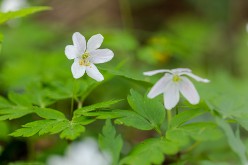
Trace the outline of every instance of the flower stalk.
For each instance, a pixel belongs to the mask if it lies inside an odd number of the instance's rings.
[[[167,111],[167,126],[168,124],[167,128],[169,128],[171,120],[172,120],[172,115],[171,110],[167,110],[166,113]]]

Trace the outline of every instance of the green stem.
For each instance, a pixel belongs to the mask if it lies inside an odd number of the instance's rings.
[[[167,123],[168,127],[169,127],[172,117],[172,115],[171,110],[167,110]]]
[[[80,107],[81,109],[83,105],[83,101],[78,101],[78,108],[77,106],[78,110]]]
[[[73,115],[74,103],[75,87],[76,85],[76,79],[74,79],[74,81],[72,91],[71,105],[70,114],[70,119],[71,119]]]
[[[178,114],[179,110],[178,111],[178,106],[176,106],[176,116]]]
[[[119,0],[120,10],[123,23],[124,27],[129,30],[132,28],[133,19],[132,16],[131,8],[129,0]]]

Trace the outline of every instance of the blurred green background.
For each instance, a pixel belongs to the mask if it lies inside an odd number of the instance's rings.
[[[93,34],[101,33],[104,37],[102,48],[109,48],[116,54],[113,60],[101,66],[111,69],[120,64],[123,72],[132,73],[133,77],[142,77],[142,72],[150,70],[166,68],[170,69],[179,67],[192,69],[194,73],[211,80],[211,84],[207,87],[196,83],[202,98],[207,99],[220,96],[225,100],[231,100],[236,103],[230,103],[234,107],[226,110],[228,114],[236,113],[236,104],[246,107],[248,96],[247,84],[248,66],[248,34],[247,30],[248,14],[248,1],[244,0],[182,0],[178,1],[170,0],[50,0],[30,1],[27,2],[31,6],[51,6],[52,10],[39,13],[20,19],[9,22],[1,26],[0,30],[4,37],[0,58],[0,94],[5,97],[9,91],[22,92],[26,90],[29,84],[35,83],[40,84],[44,87],[48,84],[64,86],[73,79],[70,70],[72,62],[67,59],[64,53],[65,46],[72,43],[71,37],[74,32],[78,31],[89,39]],[[144,92],[151,86],[142,86],[133,80],[129,81],[121,76],[117,76],[95,89],[87,99],[86,104],[96,103],[98,101],[114,98],[126,98],[130,88],[134,88]],[[56,150],[62,153],[60,149],[65,147],[65,142],[56,142],[56,138],[48,136],[40,140],[35,136],[37,159],[44,160],[51,150]],[[3,145],[2,151],[15,140],[6,135],[31,118],[24,118],[23,121],[0,122],[0,152]],[[121,131],[131,144],[150,136],[151,133],[138,132],[131,129]],[[226,155],[217,157],[224,160],[236,158],[231,152],[226,150],[226,141],[218,144],[212,144],[213,150],[226,151]],[[101,122],[92,126],[88,134],[95,135],[101,128]],[[63,109],[63,105],[70,103],[68,99],[62,99],[61,103],[51,105]],[[27,159],[27,154],[21,152],[15,159]],[[26,145],[27,139],[18,139],[20,145]],[[242,132],[245,141],[247,132]],[[196,155],[204,151],[195,150]],[[213,154],[211,159],[217,159]],[[55,144],[60,147],[51,147]],[[119,105],[124,107],[127,105]]]

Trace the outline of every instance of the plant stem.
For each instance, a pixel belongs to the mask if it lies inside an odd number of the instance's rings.
[[[127,30],[130,30],[132,27],[133,21],[131,8],[129,0],[119,0],[119,3],[121,15],[124,28]]]
[[[176,114],[177,116],[179,109],[178,111],[178,106],[176,106]]]
[[[167,110],[167,123],[168,127],[169,127],[172,117],[171,110]]]
[[[76,108],[81,108],[83,105],[83,101],[78,101],[78,107]]]
[[[74,81],[72,91],[71,105],[70,114],[70,119],[71,119],[73,115],[74,101],[75,89],[76,83],[76,79],[74,79]]]

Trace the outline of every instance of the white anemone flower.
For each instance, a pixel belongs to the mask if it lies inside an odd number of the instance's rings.
[[[113,58],[114,54],[111,50],[107,49],[98,49],[101,45],[103,41],[104,37],[100,34],[93,35],[88,41],[86,45],[86,42],[85,37],[78,32],[75,32],[72,37],[73,43],[73,45],[67,45],[65,49],[65,53],[68,59],[74,59],[74,62],[71,67],[71,70],[74,78],[77,79],[83,76],[86,72],[88,76],[96,80],[96,81],[100,81],[104,80],[104,79],[103,75],[102,75],[94,64],[104,63],[109,61]]]
[[[15,11],[20,10],[20,9],[25,7],[28,6],[28,2],[27,4],[26,0],[3,0],[1,6],[1,11],[4,12]]]
[[[193,74],[190,69],[184,68],[177,68],[179,69],[174,69],[170,70],[164,69],[145,72],[144,71],[144,75],[151,76],[160,73],[165,73],[163,77],[155,83],[155,84],[151,89],[148,94],[148,98],[153,98],[157,96],[158,95],[163,93],[164,101],[164,105],[167,110],[170,110],[176,106],[179,101],[180,96],[180,92],[191,104],[198,104],[200,100],[199,94],[198,93],[193,84],[186,76],[188,76],[196,80],[197,81],[207,83],[210,81],[207,79],[200,78],[200,77]]]
[[[50,165],[111,165],[111,158],[109,154],[102,152],[99,151],[97,143],[92,139],[86,139],[86,140],[79,142],[75,142],[71,144],[67,150],[65,155],[64,157],[60,156],[52,156],[48,158],[47,164]]]

